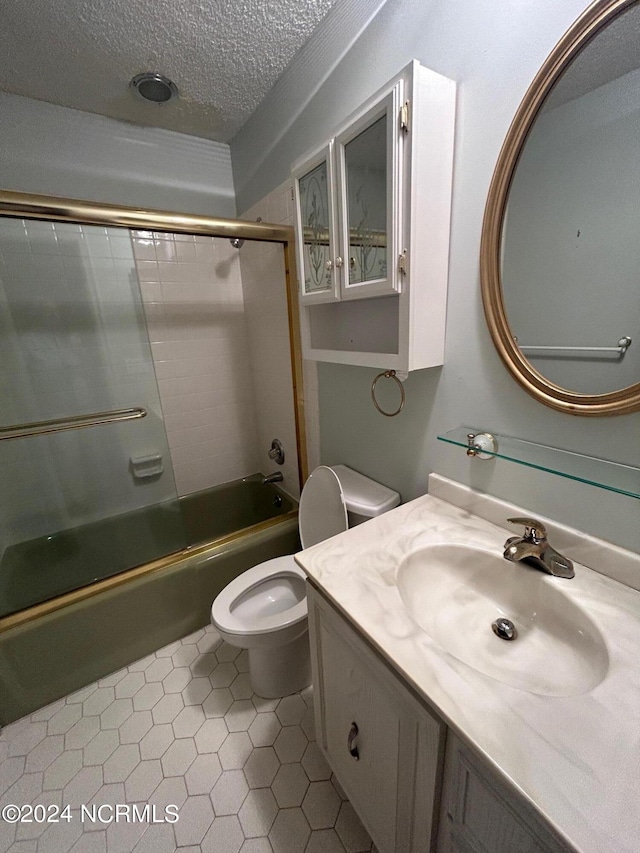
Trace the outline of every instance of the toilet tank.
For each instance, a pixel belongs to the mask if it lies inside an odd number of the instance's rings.
[[[348,515],[349,527],[354,526],[379,515],[399,505],[400,497],[399,493],[343,465],[330,466],[337,476],[340,482]]]

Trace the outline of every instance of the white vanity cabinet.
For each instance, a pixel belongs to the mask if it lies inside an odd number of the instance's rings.
[[[561,842],[520,798],[514,795],[498,777],[449,731],[448,735],[437,853],[523,853],[567,853],[572,849]]]
[[[463,744],[427,704],[420,700],[350,624],[309,581],[307,587],[316,731],[319,746],[380,853],[569,853],[574,849],[564,843],[525,800],[467,746]]]
[[[442,762],[445,727],[420,702],[363,640],[311,585],[307,584],[317,738],[325,756],[380,853],[427,853],[434,848],[437,781]]]
[[[329,139],[293,167],[304,358],[406,371],[443,364],[455,110],[455,83],[414,61],[358,110]]]

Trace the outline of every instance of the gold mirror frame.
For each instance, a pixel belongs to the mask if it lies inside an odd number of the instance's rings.
[[[596,0],[578,19],[560,40],[543,65],[525,95],[511,124],[500,152],[489,190],[483,223],[480,256],[481,291],[485,314],[491,336],[501,359],[515,380],[531,395],[540,402],[556,410],[575,415],[602,416],[625,414],[640,410],[640,383],[612,392],[596,395],[575,393],[553,383],[535,370],[517,347],[507,319],[502,291],[501,268],[501,247],[504,216],[511,184],[523,147],[544,100],[574,57],[612,20],[634,4],[637,0]]]

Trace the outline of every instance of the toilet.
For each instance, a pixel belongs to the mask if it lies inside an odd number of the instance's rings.
[[[311,681],[305,574],[295,563],[293,554],[266,561],[244,572],[225,587],[214,600],[211,611],[211,621],[223,639],[232,646],[248,649],[250,682],[254,693],[264,698],[277,698],[302,690]],[[298,522],[302,548],[310,547],[397,506],[401,500],[398,493],[343,465],[317,467],[310,475],[300,496]]]

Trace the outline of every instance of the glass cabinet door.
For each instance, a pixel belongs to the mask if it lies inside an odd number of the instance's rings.
[[[338,273],[342,264],[341,259],[337,257],[335,227],[335,192],[332,163],[332,143],[297,169],[295,173],[299,264],[301,279],[301,301],[308,304],[339,299]]]
[[[400,213],[398,167],[400,129],[399,124],[399,93],[397,88],[348,127],[336,140],[341,206],[341,244],[344,248],[344,269],[341,285],[342,299],[376,296],[396,293],[399,289],[398,262],[399,255],[398,234]]]

